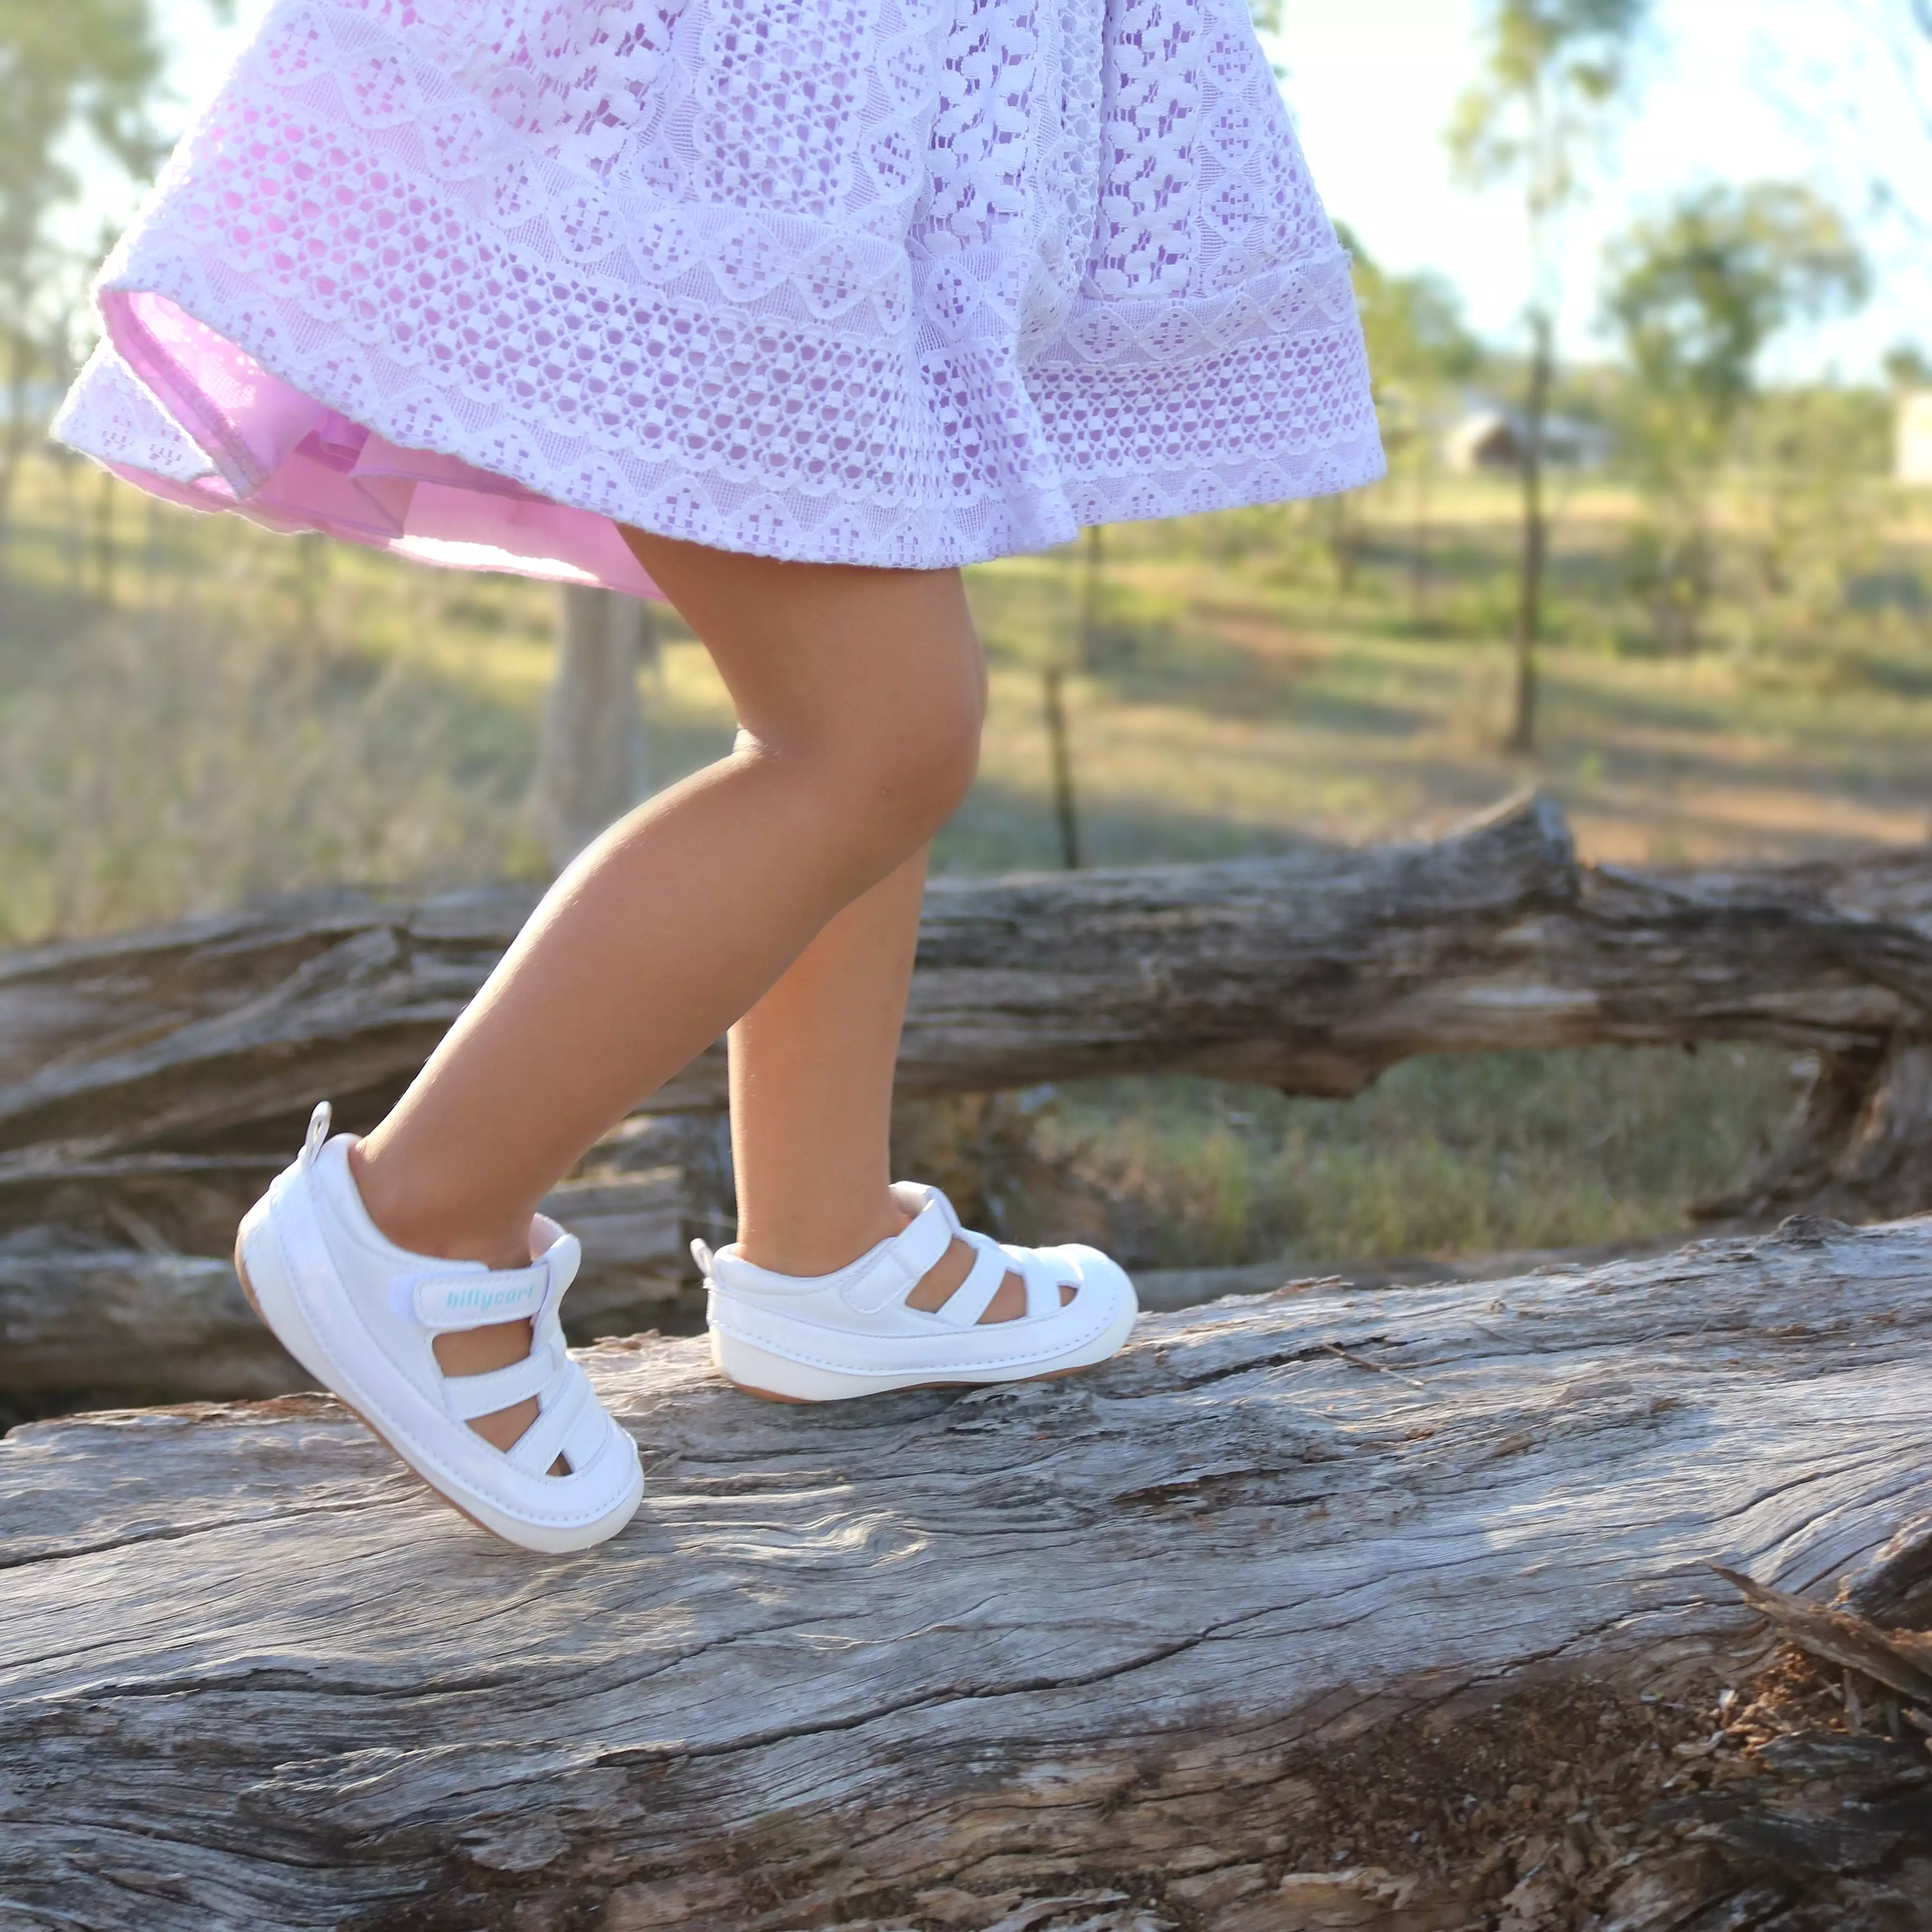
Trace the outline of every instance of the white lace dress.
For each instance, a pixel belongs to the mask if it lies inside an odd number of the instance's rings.
[[[616,522],[745,553],[873,566],[938,568],[1058,544],[1088,524],[1198,512],[1346,489],[1379,476],[1382,462],[1348,271],[1241,0],[280,0],[180,147],[98,284],[105,338],[56,421],[60,437],[152,490],[286,528],[314,528],[433,560],[649,590]]]

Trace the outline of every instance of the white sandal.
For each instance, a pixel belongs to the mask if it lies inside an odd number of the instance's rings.
[[[905,1228],[836,1273],[815,1277],[788,1276],[754,1266],[734,1245],[715,1252],[699,1240],[692,1246],[710,1288],[708,1318],[714,1359],[723,1376],[749,1393],[792,1402],[824,1402],[919,1386],[992,1384],[1060,1376],[1105,1361],[1124,1345],[1138,1310],[1131,1280],[1116,1262],[1094,1248],[1073,1244],[1038,1250],[1005,1244],[963,1228],[946,1196],[931,1186],[902,1183],[892,1192],[913,1218]],[[976,1250],[971,1271],[938,1311],[928,1313],[908,1306],[907,1298],[957,1239]],[[981,1319],[1009,1274],[1024,1280],[1028,1305],[1024,1317],[987,1323]]]
[[[637,1445],[599,1404],[581,1368],[566,1354],[558,1308],[581,1258],[578,1241],[542,1215],[532,1221],[531,1265],[512,1271],[412,1254],[388,1240],[368,1217],[347,1162],[350,1136],[329,1138],[330,1107],[316,1108],[302,1152],[243,1219],[236,1248],[237,1268],[252,1304],[281,1344],[451,1504],[484,1528],[524,1548],[554,1553],[583,1550],[616,1534],[635,1512],[644,1490]],[[443,1373],[433,1348],[437,1334],[520,1318],[531,1322],[532,1346],[524,1361],[487,1373],[453,1377]],[[539,1414],[509,1450],[498,1450],[470,1426],[470,1421],[534,1397]],[[568,1473],[550,1474],[560,1457]]]

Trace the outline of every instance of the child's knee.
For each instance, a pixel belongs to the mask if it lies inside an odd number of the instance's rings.
[[[955,702],[937,704],[914,722],[896,760],[896,782],[906,795],[908,816],[924,823],[924,836],[929,836],[950,819],[969,794],[978,772],[984,716],[984,694],[977,687]]]
[[[976,681],[908,694],[885,715],[858,723],[827,751],[820,772],[836,794],[838,809],[867,846],[878,845],[894,863],[925,844],[956,812],[972,788],[978,764],[985,700]]]
[[[796,788],[795,808],[818,818],[826,836],[850,850],[853,860],[866,872],[896,865],[930,839],[964,802],[976,773],[986,701],[985,681],[976,655],[972,661],[917,667],[886,687],[875,685],[857,694],[856,700],[814,705],[810,716],[741,730],[740,749],[773,759]]]

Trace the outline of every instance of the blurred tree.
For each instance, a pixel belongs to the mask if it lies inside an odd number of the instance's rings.
[[[1760,362],[1769,341],[1793,324],[1857,306],[1870,292],[1869,268],[1841,215],[1808,188],[1793,183],[1708,187],[1684,196],[1660,218],[1638,224],[1610,250],[1605,316],[1619,338],[1634,380],[1630,424],[1640,476],[1656,512],[1646,538],[1641,573],[1664,642],[1679,649],[1694,646],[1712,588],[1712,494],[1758,383]]]
[[[1336,224],[1338,236],[1352,257],[1354,283],[1364,330],[1381,431],[1394,475],[1406,476],[1412,485],[1414,518],[1411,544],[1412,616],[1418,625],[1426,621],[1430,565],[1430,518],[1432,491],[1439,459],[1439,441],[1448,405],[1457,386],[1472,377],[1481,362],[1481,346],[1465,324],[1459,295],[1446,278],[1432,272],[1402,275],[1390,274],[1376,263],[1346,224]]]
[[[530,805],[534,824],[554,872],[560,872],[595,837],[652,791],[650,741],[638,690],[640,671],[656,662],[659,646],[653,605],[644,599],[593,586],[574,584],[560,587],[557,655],[553,680],[541,726]]]
[[[1766,386],[1754,398],[1739,426],[1736,453],[1750,474],[1750,486],[1727,503],[1725,528],[1743,540],[1738,560],[1750,566],[1724,607],[1744,626],[1743,640],[1754,643],[1782,637],[1801,644],[1816,643],[1846,614],[1848,594],[1886,574],[1889,531],[1882,508],[1892,466],[1895,409],[1892,398],[1875,388],[1816,383]]]
[[[148,0],[0,0],[0,353],[6,418],[0,442],[0,578],[4,576],[5,542],[20,465],[40,433],[34,401],[36,385],[50,385],[64,369],[65,346],[82,261],[62,227],[80,190],[86,143],[139,180],[149,176],[164,152],[148,117],[163,61]]]
[[[1652,0],[1488,0],[1483,77],[1459,101],[1448,134],[1452,159],[1462,179],[1473,188],[1512,184],[1523,194],[1532,261],[1530,374],[1526,402],[1522,543],[1517,627],[1515,712],[1508,742],[1511,749],[1530,751],[1535,742],[1536,648],[1540,638],[1549,535],[1543,496],[1544,436],[1556,365],[1556,320],[1559,305],[1558,226],[1583,190],[1586,164],[1608,137],[1614,110],[1630,90],[1633,46],[1652,14]]]
[[[1841,214],[1802,184],[1760,183],[1744,187],[1711,186],[1683,197],[1660,219],[1640,223],[1611,251],[1606,311],[1645,390],[1694,407],[1697,417],[1685,424],[1722,434],[1733,426],[1754,390],[1759,360],[1768,341],[1791,325],[1856,306],[1870,293],[1870,270]]]
[[[1887,352],[1882,361],[1886,378],[1894,388],[1903,390],[1932,388],[1932,360],[1920,346],[1901,342]]]
[[[1433,272],[1394,276],[1383,271],[1358,248],[1354,249],[1354,282],[1373,373],[1378,408],[1386,410],[1385,423],[1400,427],[1409,397],[1432,393],[1473,375],[1481,359],[1480,346],[1464,323],[1460,296],[1446,278]]]

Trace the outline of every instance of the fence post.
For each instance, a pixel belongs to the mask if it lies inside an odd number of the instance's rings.
[[[638,692],[638,673],[657,647],[651,612],[644,601],[592,586],[566,584],[560,592],[557,663],[542,725],[531,808],[536,828],[554,869],[560,872],[591,840],[652,790],[647,740]]]

